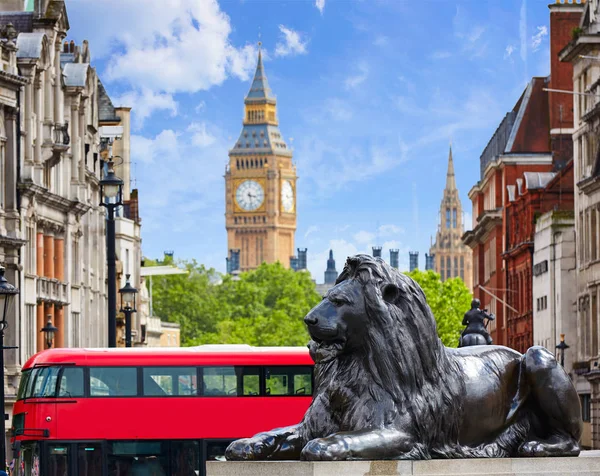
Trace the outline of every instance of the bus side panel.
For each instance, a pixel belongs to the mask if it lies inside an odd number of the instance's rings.
[[[93,398],[81,399],[74,405],[59,405],[57,409],[58,427],[52,438],[68,440],[75,439],[160,439],[237,438],[251,436],[259,432],[299,423],[302,419],[311,402],[312,397],[291,397],[236,397],[222,398],[216,397],[176,398]]]

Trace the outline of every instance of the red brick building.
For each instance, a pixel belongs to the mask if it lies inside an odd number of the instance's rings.
[[[531,273],[522,281],[511,281],[524,270],[521,256],[505,255],[505,251],[511,249],[511,243],[516,246],[521,234],[512,240],[508,236],[507,208],[509,203],[508,185],[517,185],[517,179],[522,181],[525,172],[538,173],[557,172],[566,166],[572,155],[572,132],[573,124],[572,97],[567,94],[548,92],[543,89],[572,90],[572,69],[558,61],[558,53],[571,39],[571,31],[578,26],[583,5],[560,1],[550,6],[550,35],[551,51],[550,76],[546,78],[533,77],[512,110],[503,119],[480,157],[481,180],[468,192],[473,206],[473,229],[463,235],[463,240],[473,251],[473,295],[481,300],[482,306],[496,314],[496,320],[491,323],[490,330],[495,343],[501,345],[525,345],[526,337],[532,328],[532,314],[522,310],[532,309]],[[527,305],[520,308],[510,305],[515,299],[528,301]],[[536,212],[528,209],[533,204],[525,200],[518,206],[528,208],[527,214],[533,216]],[[527,326],[516,322],[531,320]],[[519,297],[511,296],[519,291]],[[518,291],[510,286],[517,286]]]
[[[574,208],[574,189],[573,162],[571,161],[559,172],[524,172],[523,177],[516,180],[515,184],[507,185],[508,201],[505,208],[506,250],[502,255],[505,262],[507,285],[507,305],[506,309],[507,345],[523,353],[533,345],[533,260],[535,225],[537,217],[551,210],[572,212]]]

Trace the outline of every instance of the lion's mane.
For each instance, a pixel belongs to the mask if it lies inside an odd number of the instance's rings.
[[[316,391],[313,405],[320,405],[324,401],[318,395],[327,392],[333,386],[349,400],[344,408],[348,414],[357,409],[378,405],[400,414],[408,414],[413,422],[415,445],[412,457],[422,459],[440,456],[463,456],[463,450],[458,444],[459,427],[462,416],[462,397],[464,393],[464,384],[457,365],[449,356],[437,334],[435,320],[421,287],[409,277],[386,264],[383,260],[367,255],[357,255],[348,259],[335,284],[354,279],[362,285],[365,307],[369,323],[365,330],[362,351],[349,353],[341,356],[333,362],[316,366]],[[387,284],[395,284],[401,291],[391,303],[384,300],[382,292]],[[341,431],[361,428],[352,428],[351,415],[346,420],[338,423]],[[360,422],[355,426],[379,424],[373,420]],[[370,382],[368,389],[359,389],[361,380]],[[455,447],[446,446],[448,441],[457,442]],[[382,424],[390,425],[391,420]]]

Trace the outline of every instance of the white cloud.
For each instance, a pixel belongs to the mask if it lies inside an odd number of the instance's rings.
[[[522,0],[520,12],[519,28],[520,50],[520,55],[523,62],[527,62],[527,15],[526,0]]]
[[[357,67],[358,71],[357,74],[350,76],[345,79],[345,85],[346,89],[353,89],[357,87],[363,83],[368,77],[369,69],[368,65],[364,62],[360,62]]]
[[[283,25],[279,25],[279,29],[281,33],[281,41],[276,44],[275,55],[278,56],[283,56],[303,54],[307,54],[307,41],[303,41],[300,33]]]
[[[307,239],[311,234],[319,231],[320,229],[319,227],[315,225],[310,225],[304,235],[304,239]]]
[[[381,225],[378,229],[378,232],[379,236],[385,237],[387,236],[400,234],[404,232],[404,229],[396,225],[392,224],[383,224],[385,225]]]
[[[485,26],[477,24],[466,14],[465,15],[457,5],[456,13],[453,19],[454,34],[461,42],[462,48],[462,52],[470,57],[482,57],[487,52],[488,42],[482,40],[483,34],[486,30]]]
[[[531,37],[531,48],[533,52],[536,52],[539,48],[540,47],[544,37],[548,35],[548,30],[546,26],[538,26],[537,29],[537,33]]]
[[[168,93],[157,93],[147,88],[143,88],[139,91],[133,90],[126,93],[113,99],[114,104],[132,107],[134,123],[134,128],[138,129],[141,128],[145,120],[152,115],[155,111],[164,110],[170,111],[173,117],[177,112],[177,104],[172,95]]]
[[[215,143],[216,137],[208,132],[206,122],[200,123],[193,123],[188,126],[188,131],[192,132],[191,143],[197,146],[202,147],[207,147]]]
[[[139,185],[145,233],[153,233],[155,240],[164,230],[164,220],[167,215],[170,221],[169,233],[184,233],[197,228],[200,213],[204,224],[218,218],[211,215],[214,209],[222,205],[222,198],[224,193],[223,174],[227,161],[227,152],[229,143],[215,126],[207,123],[193,123],[177,132],[168,128],[153,136],[131,135],[131,151],[134,168],[131,175]]]
[[[373,242],[375,240],[376,236],[375,234],[367,231],[362,230],[358,232],[353,236],[353,237],[356,242],[360,244],[369,244]]]
[[[387,46],[389,43],[389,38],[383,35],[378,35],[375,39],[373,43],[375,46],[382,47]]]
[[[451,57],[452,55],[453,54],[448,51],[436,51],[430,55],[430,58],[435,60],[444,59]]]
[[[322,16],[323,12],[325,5],[325,0],[315,0],[315,5],[316,7],[320,12]]]
[[[512,45],[508,45],[505,50],[504,59],[510,59],[512,62],[512,55],[515,49],[516,48]]]
[[[103,10],[118,9],[119,15],[100,30],[110,39],[109,43],[104,42],[110,53],[105,77],[109,80],[121,80],[136,89],[145,89],[170,93],[201,91],[220,84],[232,75],[247,81],[256,61],[256,47],[252,45],[237,47],[232,44],[229,37],[232,29],[229,17],[220,8],[216,0],[205,0],[198,2],[190,2],[183,0],[171,0],[167,9],[163,0],[146,0],[142,2],[134,0],[106,0],[101,2]],[[86,14],[93,17],[97,8],[94,2],[85,2],[90,8]]]
[[[198,113],[205,109],[206,105],[205,101],[201,100],[195,108],[195,112]]]
[[[348,103],[340,99],[336,98],[331,98],[326,100],[324,104],[324,109],[334,121],[349,121],[353,116],[353,112]]]

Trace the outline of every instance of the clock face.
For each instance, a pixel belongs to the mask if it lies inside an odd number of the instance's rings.
[[[259,208],[262,204],[264,200],[264,191],[262,187],[258,182],[251,180],[244,180],[238,187],[236,191],[236,201],[241,208],[246,211],[253,211]]]
[[[290,181],[286,180],[282,182],[281,193],[281,199],[283,211],[290,213],[294,210],[294,194],[292,186]]]

